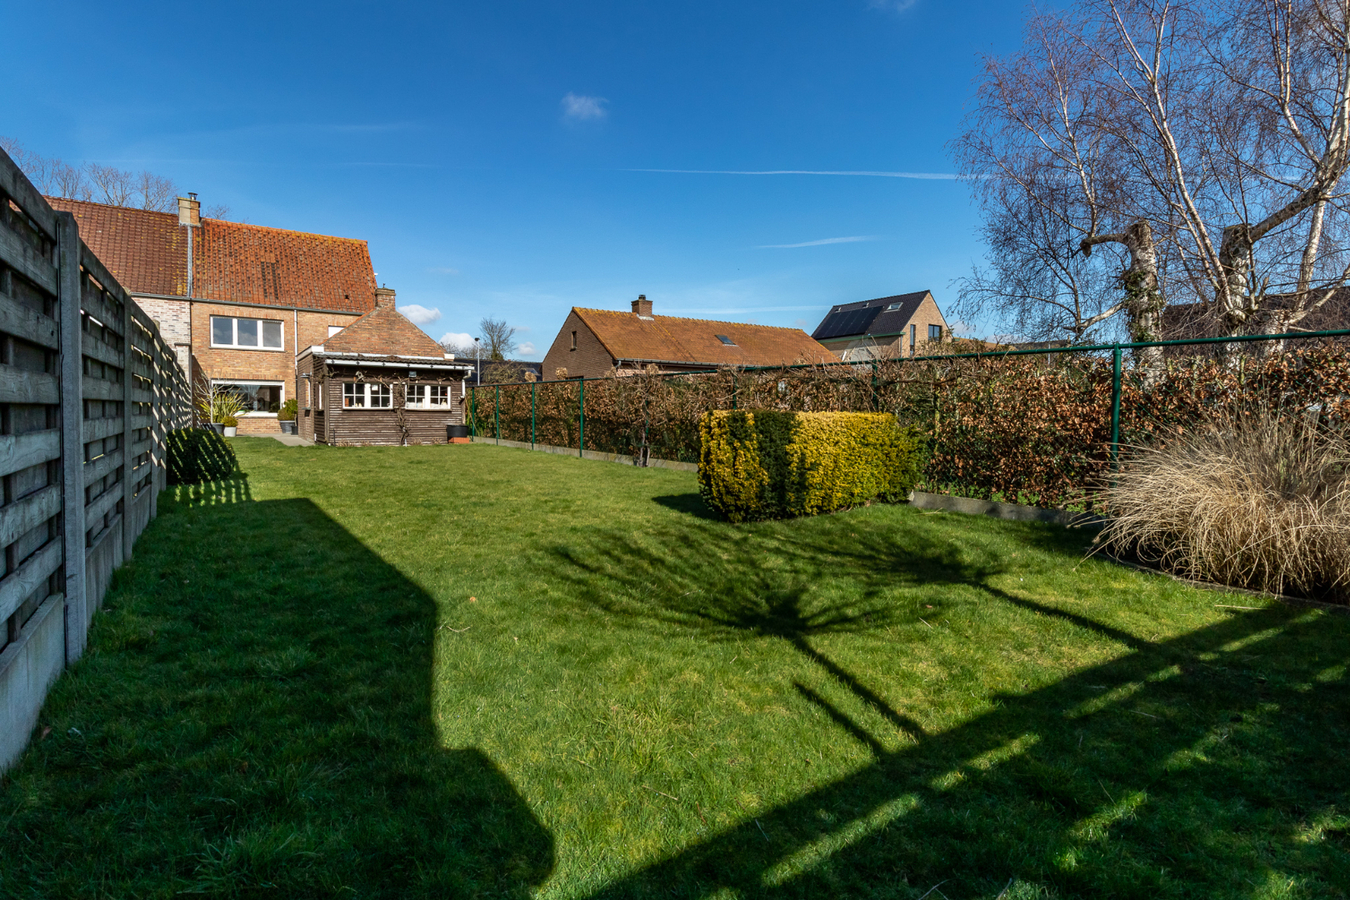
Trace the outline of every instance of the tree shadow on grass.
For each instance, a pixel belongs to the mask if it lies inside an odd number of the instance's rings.
[[[246,479],[165,492],[160,516],[144,534],[96,623],[87,657],[56,684],[41,719],[52,731],[27,752],[0,790],[0,894],[7,896],[171,896],[182,892],[214,896],[525,897],[552,872],[554,843],[501,771],[476,748],[443,750],[432,718],[431,687],[436,614],[432,599],[306,500],[249,502]]]
[[[799,701],[872,750],[873,763],[656,862],[594,893],[591,898],[736,897],[942,897],[1345,897],[1350,894],[1350,820],[1343,799],[1350,794],[1350,629],[1343,617],[1280,607],[1244,612],[1180,637],[1158,641],[1043,597],[1013,595],[993,583],[1008,570],[1000,560],[916,526],[871,534],[848,521],[736,531],[687,521],[647,534],[593,531],[589,544],[555,548],[554,555],[585,601],[633,627],[692,631],[713,639],[784,640],[912,740],[898,749],[798,677],[788,686]],[[815,647],[821,635],[877,631],[917,619],[913,605],[895,602],[895,587],[952,587],[969,602],[1060,620],[1089,640],[1117,642],[1115,656],[1039,689],[993,697],[993,709],[945,731],[924,733],[913,710],[891,708],[859,672],[847,672]],[[855,591],[842,601],[828,583],[837,576],[850,579]]]

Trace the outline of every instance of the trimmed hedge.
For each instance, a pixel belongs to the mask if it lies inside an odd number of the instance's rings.
[[[716,411],[704,414],[699,422],[700,442],[699,481],[701,495],[708,504],[732,522],[811,515],[840,510],[878,500],[890,502],[904,501],[919,479],[923,463],[920,437],[914,429],[900,428],[893,414],[836,412]]]
[[[167,484],[197,484],[206,481],[214,481],[234,475],[238,469],[237,459],[228,443],[210,427],[177,429],[170,432],[166,439]]]

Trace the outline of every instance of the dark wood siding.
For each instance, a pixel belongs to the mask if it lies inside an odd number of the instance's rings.
[[[329,365],[330,373],[326,379],[320,379],[321,372],[314,375],[315,389],[323,391],[323,411],[318,410],[316,402],[301,426],[303,435],[317,441],[335,445],[397,445],[403,441],[398,409],[344,409],[342,405],[343,383],[355,381],[355,369],[344,366]],[[407,443],[447,443],[447,425],[464,423],[464,382],[458,379],[419,377],[416,384],[443,385],[449,387],[450,407],[442,410],[402,410],[408,428]],[[400,402],[403,386],[407,384],[404,374],[395,369],[382,369],[379,374],[393,380],[393,397],[396,404]],[[300,372],[304,373],[306,361],[302,360]],[[410,364],[410,368],[419,368],[418,364]]]

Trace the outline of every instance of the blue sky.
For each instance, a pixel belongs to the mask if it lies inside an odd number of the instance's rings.
[[[524,358],[542,358],[571,306],[623,309],[641,292],[664,314],[814,328],[831,305],[926,288],[943,303],[983,252],[967,188],[953,179],[851,174],[731,174],[767,172],[952,174],[945,146],[958,129],[983,53],[1005,54],[1017,44],[1024,6],[1017,2],[909,0],[642,3],[497,1],[492,3],[73,3],[50,0],[3,6],[10,56],[0,72],[0,132],[45,155],[154,171],[257,224],[366,239],[379,276],[432,334],[475,333],[481,317],[496,316],[519,328]]]

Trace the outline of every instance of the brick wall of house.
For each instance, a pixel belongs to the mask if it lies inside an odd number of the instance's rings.
[[[232,379],[243,381],[282,381],[284,399],[295,397],[295,364],[297,350],[326,341],[328,325],[346,326],[357,319],[358,315],[333,312],[295,311],[279,308],[273,309],[222,304],[194,302],[192,306],[192,332],[196,339],[193,346],[194,379],[199,372],[215,380]],[[212,348],[210,344],[210,317],[214,315],[276,320],[282,322],[283,346],[282,350]],[[298,340],[295,330],[298,324]]]
[[[165,340],[174,348],[181,366],[187,371],[190,365],[191,351],[191,304],[186,300],[174,300],[159,298],[134,297],[135,302],[158,326]]]
[[[599,377],[608,373],[614,366],[614,359],[576,313],[571,311],[543,361],[543,381],[559,380],[556,373],[559,368],[566,368],[568,377]],[[576,333],[576,350],[572,349],[573,345],[572,336]]]

